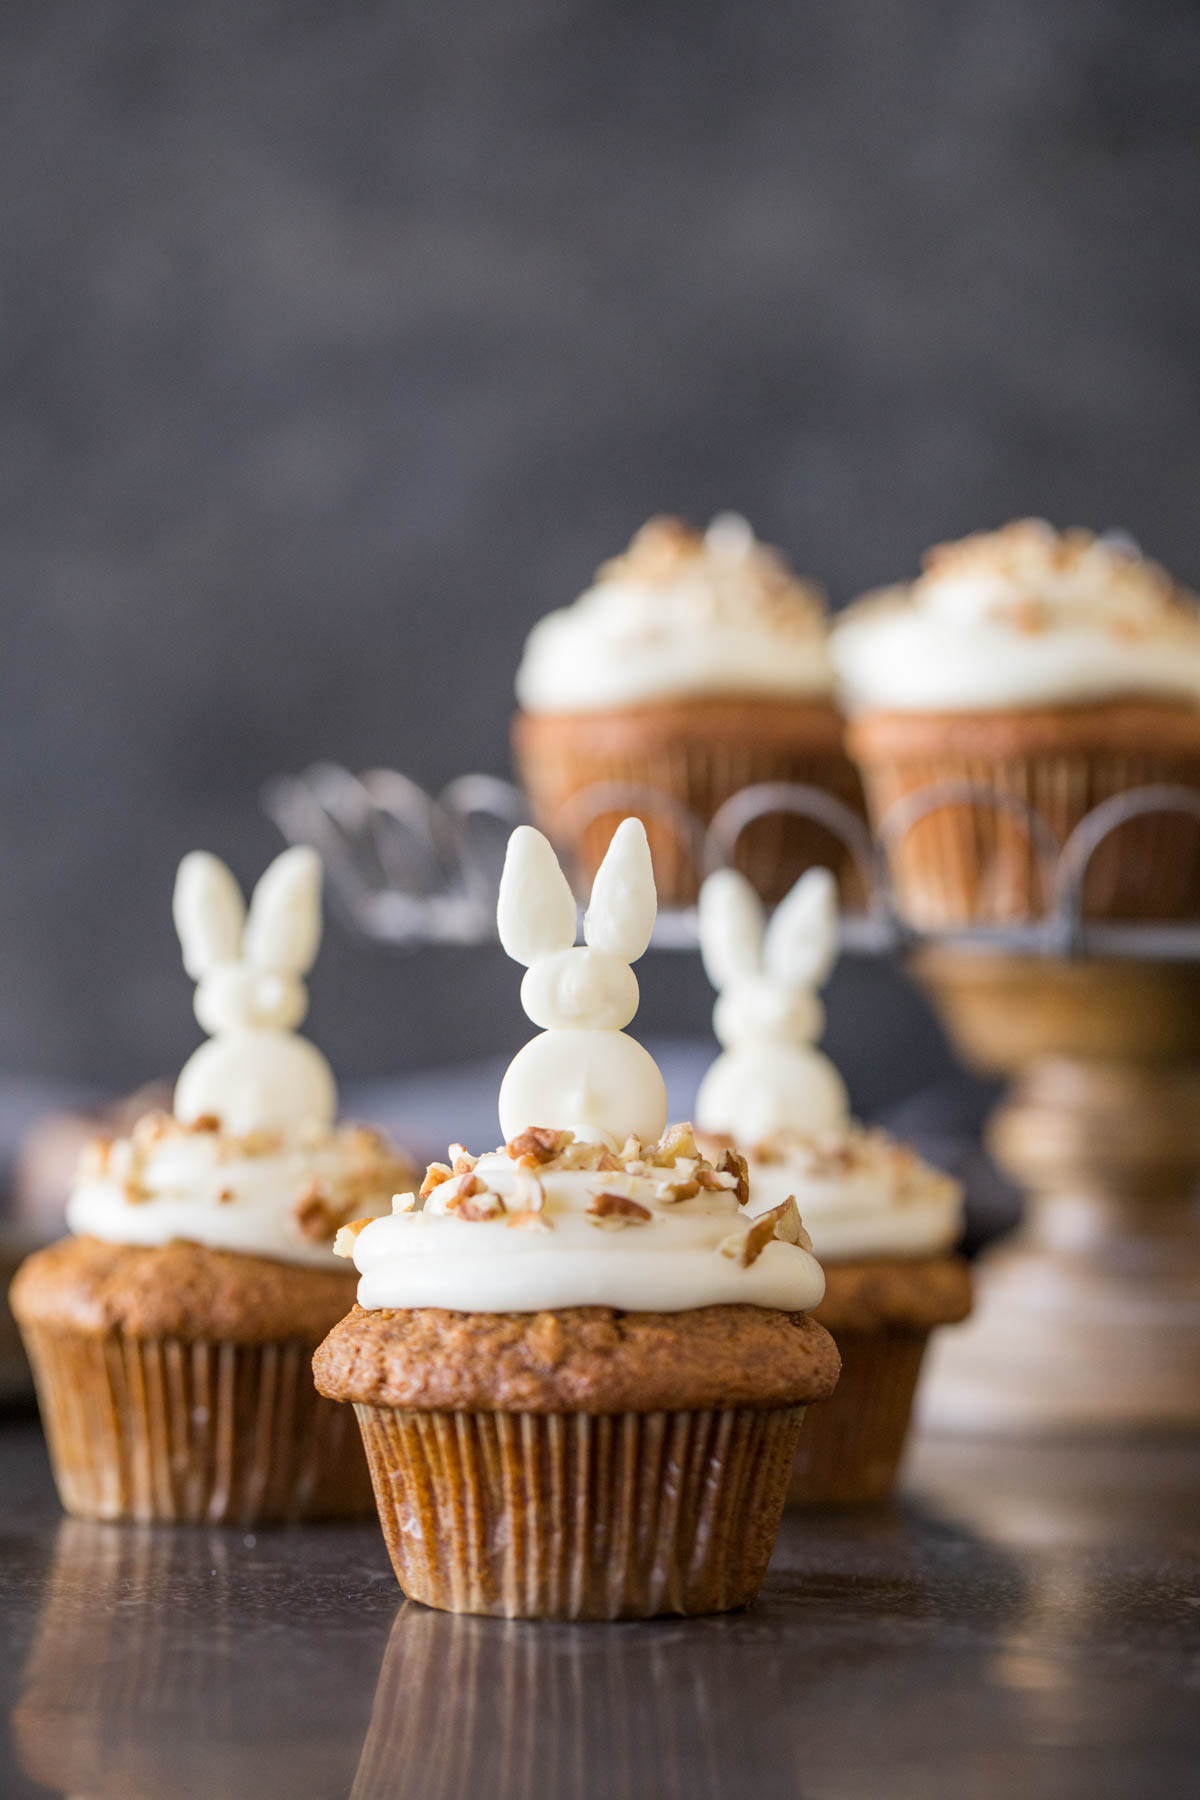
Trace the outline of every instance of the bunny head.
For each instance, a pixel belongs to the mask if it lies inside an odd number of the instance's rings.
[[[308,1123],[331,1124],[336,1111],[336,1089],[328,1065],[314,1046],[293,1034],[307,1012],[307,991],[302,978],[314,962],[321,935],[321,862],[313,849],[298,847],[286,851],[271,864],[255,888],[248,915],[239,886],[226,866],[214,856],[196,851],[183,858],[176,880],[173,911],[187,973],[197,981],[195,1016],[211,1038],[184,1065],[175,1093],[175,1115],[185,1122],[211,1114],[234,1134]]]
[[[844,1123],[849,1107],[844,1086],[833,1064],[813,1046],[824,1028],[824,1011],[816,989],[830,974],[837,954],[837,905],[835,884],[828,870],[815,868],[803,875],[767,924],[762,903],[750,883],[734,870],[721,870],[706,878],[699,898],[699,927],[704,968],[717,992],[713,1029],[725,1052],[707,1072],[697,1098],[696,1121],[705,1130],[723,1132],[751,1145],[785,1129],[808,1133]]]
[[[666,1094],[661,1074],[649,1054],[622,1030],[636,1014],[640,991],[631,965],[648,948],[657,906],[649,847],[642,823],[627,818],[614,834],[594,882],[584,924],[585,947],[576,947],[576,901],[549,842],[532,827],[520,826],[510,837],[498,898],[497,919],[501,943],[510,956],[527,967],[520,994],[526,1014],[544,1031],[521,1051],[507,1070],[500,1091],[500,1121],[506,1141],[532,1126],[573,1131],[577,1137],[619,1146],[631,1132],[647,1142],[659,1138],[666,1125]]]

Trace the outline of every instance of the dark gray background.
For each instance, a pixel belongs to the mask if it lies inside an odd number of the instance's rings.
[[[651,510],[738,507],[841,599],[906,571],[927,542],[1032,509],[1060,522],[1121,523],[1186,578],[1200,577],[1196,417],[1200,386],[1200,9],[1189,0],[844,0],[841,5],[370,3],[354,0],[8,0],[0,10],[0,356],[0,592],[3,596],[0,1067],[127,1082],[175,1065],[196,1037],[167,911],[175,859],[204,843],[253,876],[277,844],[256,800],[263,778],[326,756],[357,767],[390,762],[435,785],[466,769],[504,767],[511,673],[527,626],[573,593]],[[520,1031],[516,972],[497,952],[380,959],[332,929],[315,986],[314,1028],[344,1072],[373,1073],[511,1045]],[[849,966],[833,993],[833,1041],[868,1101],[946,1066],[932,1027],[892,979]],[[646,1029],[703,1030],[709,1000],[696,966],[658,958],[644,976]]]

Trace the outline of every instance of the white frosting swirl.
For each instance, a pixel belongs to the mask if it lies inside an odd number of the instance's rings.
[[[314,1267],[337,1267],[332,1255],[333,1236],[347,1217],[386,1210],[397,1186],[412,1180],[412,1165],[393,1155],[376,1133],[359,1127],[252,1133],[240,1137],[202,1127],[187,1127],[165,1114],[143,1117],[127,1140],[97,1140],[84,1151],[77,1182],[68,1200],[67,1219],[72,1232],[122,1244],[161,1245],[177,1240]]]
[[[400,1211],[365,1225],[353,1240],[353,1257],[361,1276],[357,1298],[365,1309],[435,1307],[457,1311],[517,1313],[595,1304],[630,1311],[676,1312],[709,1305],[737,1303],[802,1312],[818,1304],[824,1292],[823,1271],[803,1243],[771,1239],[745,1267],[740,1261],[750,1230],[732,1185],[703,1189],[689,1198],[674,1199],[672,1190],[689,1184],[697,1168],[710,1169],[693,1156],[652,1167],[633,1155],[620,1168],[523,1168],[504,1150],[480,1158],[472,1174],[446,1181],[432,1192],[423,1210]],[[497,1195],[501,1204],[490,1216],[464,1217],[459,1192],[463,1180],[482,1190],[472,1195],[474,1212],[486,1214]],[[634,1217],[594,1211],[605,1194],[634,1205]]]
[[[758,543],[746,521],[729,514],[719,516],[702,535],[673,519],[653,519],[636,535],[627,553],[603,566],[595,582],[573,605],[548,615],[530,632],[515,687],[521,706],[530,713],[570,713],[713,695],[762,695],[783,698],[825,697],[833,688],[824,604],[818,589],[797,579],[775,553]]]
[[[1083,703],[1143,694],[1200,702],[1200,612],[1195,601],[1124,537],[1057,531],[1039,520],[1025,520],[930,551],[918,581],[867,596],[845,612],[832,633],[831,652],[843,700],[849,710],[942,711]]]
[[[961,1185],[882,1132],[851,1124],[841,1130],[808,1136],[785,1132],[747,1156],[751,1194],[744,1211],[753,1218],[794,1195],[818,1256],[827,1263],[874,1256],[920,1257],[951,1250],[963,1230]]]

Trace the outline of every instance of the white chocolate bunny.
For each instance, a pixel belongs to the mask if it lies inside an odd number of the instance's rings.
[[[762,903],[746,878],[732,870],[721,870],[706,879],[699,900],[700,939],[705,970],[718,995],[713,1018],[715,1033],[724,1050],[705,1074],[696,1101],[696,1123],[703,1131],[732,1135],[741,1145],[756,1145],[779,1131],[817,1132],[842,1126],[849,1117],[847,1091],[833,1063],[814,1046],[824,1027],[824,1010],[815,990],[828,977],[837,955],[837,906],[834,880],[826,869],[811,869],[800,879],[766,925]]]
[[[315,959],[321,933],[321,861],[313,849],[297,847],[284,852],[270,865],[256,886],[248,915],[237,881],[222,861],[205,852],[191,852],[179,865],[172,908],[187,973],[198,982],[194,1005],[197,1019],[211,1037],[187,1061],[175,1089],[175,1114],[183,1123],[213,1115],[230,1134],[333,1123],[337,1105],[336,1085],[327,1061],[312,1044],[294,1033],[307,1012],[307,992],[302,978]]]
[[[548,840],[530,826],[519,827],[510,837],[498,898],[497,918],[501,943],[510,956],[527,967],[520,994],[525,1011],[544,1030],[517,1054],[504,1076],[499,1095],[500,1124],[506,1142],[532,1126],[571,1131],[581,1140],[605,1142],[615,1150],[633,1133],[645,1143],[659,1139],[667,1123],[667,1099],[662,1075],[647,1050],[623,1032],[637,1010],[640,990],[631,966],[647,949],[658,907],[645,826],[631,817],[618,826],[595,878],[583,927],[587,948],[576,947],[576,901]]]

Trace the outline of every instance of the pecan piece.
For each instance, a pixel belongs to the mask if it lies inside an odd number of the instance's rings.
[[[514,1162],[529,1159],[527,1166],[535,1166],[552,1161],[575,1138],[571,1131],[556,1131],[549,1128],[530,1127],[505,1145],[507,1153]]]
[[[501,1195],[488,1190],[480,1182],[477,1187],[483,1191],[476,1191],[461,1197],[455,1209],[455,1214],[458,1218],[474,1222],[480,1222],[495,1218],[507,1211]]]
[[[749,1198],[750,1190],[747,1159],[733,1148],[728,1148],[723,1151],[720,1161],[716,1166],[719,1173],[731,1173],[736,1177],[735,1196],[739,1205],[745,1205]]]
[[[419,1190],[419,1198],[426,1199],[435,1188],[451,1178],[454,1172],[447,1164],[435,1161],[429,1165]]]
[[[610,1227],[647,1223],[652,1220],[653,1214],[648,1208],[625,1196],[609,1192],[601,1192],[593,1197],[588,1208],[588,1214],[594,1221],[601,1222]]]
[[[344,1258],[352,1258],[356,1239],[360,1232],[368,1225],[374,1222],[373,1217],[365,1217],[348,1222],[339,1228],[334,1239],[333,1246],[334,1254]]]
[[[322,1184],[314,1180],[302,1194],[292,1210],[292,1216],[302,1236],[310,1242],[317,1243],[332,1240],[342,1221],[341,1209],[335,1208]]]

